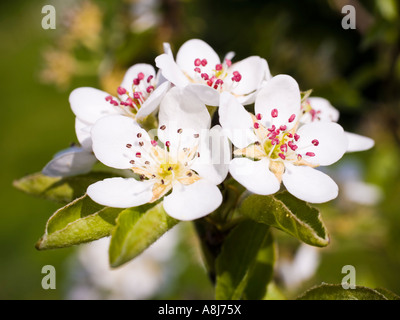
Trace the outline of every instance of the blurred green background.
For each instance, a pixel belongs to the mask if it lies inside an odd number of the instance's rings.
[[[313,95],[327,98],[342,113],[339,122],[346,130],[372,137],[376,143],[374,148],[366,152],[345,155],[343,159],[328,170],[341,187],[339,198],[320,206],[324,221],[330,233],[331,243],[327,248],[318,249],[319,264],[311,278],[297,286],[286,285],[277,271],[276,282],[287,297],[294,297],[304,289],[322,282],[340,283],[344,275],[341,271],[344,265],[353,265],[357,272],[357,285],[386,288],[400,294],[400,90],[400,4],[395,0],[329,0],[278,1],[256,0],[249,1],[233,0],[72,1],[24,1],[0,2],[0,56],[2,111],[0,119],[1,168],[0,253],[0,299],[66,299],[72,270],[69,262],[79,248],[72,248],[40,252],[33,247],[43,233],[46,220],[60,205],[26,195],[12,187],[13,180],[41,170],[56,152],[75,142],[74,119],[67,100],[71,90],[80,86],[90,86],[114,93],[126,69],[133,64],[141,62],[153,63],[155,57],[162,52],[162,42],[170,42],[175,53],[183,42],[192,38],[200,38],[207,42],[222,56],[229,51],[236,51],[235,62],[251,55],[259,55],[267,60],[273,75],[285,73],[295,77],[302,90],[313,89]],[[192,248],[180,246],[178,256],[184,267],[166,294],[155,293],[154,298],[178,298],[183,299],[212,298],[212,287]],[[275,231],[281,260],[291,258],[299,244],[296,240]],[[57,271],[57,290],[44,290],[41,286],[43,265],[54,265]],[[41,25],[43,16],[42,6],[52,4],[57,11],[56,30],[44,30]],[[356,8],[356,29],[343,30],[341,9],[347,3]],[[191,226],[187,225],[188,236],[193,237]]]

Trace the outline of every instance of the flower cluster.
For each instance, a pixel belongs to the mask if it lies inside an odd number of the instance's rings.
[[[127,208],[155,202],[162,199],[165,211],[171,216],[180,220],[193,220],[207,215],[216,210],[224,200],[219,186],[226,181],[229,174],[249,191],[261,195],[272,195],[284,186],[294,196],[307,202],[320,203],[334,199],[338,194],[338,187],[332,179],[316,167],[334,164],[347,152],[366,150],[372,147],[374,143],[370,138],[347,132],[337,123],[339,113],[326,99],[310,96],[310,92],[302,92],[294,78],[288,75],[271,75],[266,60],[255,55],[234,63],[234,53],[230,52],[221,60],[216,52],[202,40],[192,39],[182,45],[175,58],[168,43],[164,45],[164,53],[154,59],[158,72],[149,64],[136,64],[128,70],[120,86],[116,88],[117,96],[92,88],[77,88],[70,94],[70,102],[72,110],[76,116],[76,134],[81,147],[72,147],[56,155],[43,170],[46,175],[55,176],[76,175],[90,171],[97,160],[109,167],[129,172],[130,176],[109,178],[90,185],[86,192],[94,201],[106,206],[121,208]],[[149,118],[155,118],[155,126],[149,127]]]

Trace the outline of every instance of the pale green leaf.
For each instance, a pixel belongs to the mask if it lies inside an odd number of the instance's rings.
[[[255,221],[277,228],[297,238],[305,243],[315,246],[321,247],[329,245],[329,238],[328,233],[322,221],[319,211],[305,202],[294,197],[289,193],[285,191],[274,195],[264,196],[252,194],[243,200],[239,208],[239,212],[243,215],[248,217]]]
[[[64,203],[68,203],[77,198],[85,194],[88,186],[97,181],[114,176],[113,174],[106,172],[93,172],[86,174],[70,177],[60,178],[62,177],[49,177],[39,172],[24,177],[13,182],[14,187],[28,194],[54,201]]]
[[[353,289],[344,289],[341,285],[333,284],[322,284],[322,285],[314,287],[309,290],[296,299],[301,300],[388,300],[384,295],[375,290],[366,287],[358,286]]]
[[[117,225],[112,234],[109,252],[110,266],[117,267],[131,260],[141,253],[159,238],[166,232],[178,223],[178,220],[172,218],[165,212],[162,201],[156,205],[152,204],[126,209],[122,211],[117,220]]]
[[[58,210],[51,216],[46,225],[45,233],[36,245],[37,249],[42,250],[66,247],[82,243],[93,241],[110,235],[111,231],[115,226],[117,216],[124,209],[104,207],[94,202],[86,195],[84,195]]]

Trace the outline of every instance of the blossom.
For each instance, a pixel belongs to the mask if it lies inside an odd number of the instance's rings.
[[[71,108],[76,117],[76,126],[75,126],[77,137],[81,145],[91,145],[90,131],[94,123],[101,118],[108,115],[118,114],[136,119],[137,120],[142,120],[153,112],[156,111],[163,97],[169,88],[169,83],[158,74],[156,75],[154,68],[148,64],[136,64],[128,69],[120,86],[117,88],[118,98],[98,89],[87,87],[78,88],[72,91],[69,98]]]
[[[166,53],[162,54],[156,58],[156,65],[161,71],[164,77],[177,86],[182,87],[187,87],[199,97],[206,105],[213,106],[219,106],[220,93],[226,91],[232,93],[238,100],[241,104],[249,104],[254,102],[255,96],[257,91],[261,86],[269,73],[269,69],[266,60],[256,56],[249,57],[236,63],[232,63],[234,52],[229,52],[222,62],[214,50],[204,41],[197,39],[191,39],[183,44],[177,52],[176,60],[175,62],[172,53],[168,44],[164,45]]]
[[[209,129],[211,120],[206,107],[193,94],[174,87],[167,93],[160,106],[159,117],[159,126],[156,132],[147,132],[130,118],[118,115],[101,118],[92,128],[93,150],[98,160],[108,166],[119,169],[131,169],[139,178],[112,178],[103,180],[89,186],[87,193],[94,201],[106,206],[123,208],[132,207],[154,202],[162,198],[164,208],[169,215],[180,220],[193,220],[206,215],[218,208],[222,201],[222,195],[217,185],[224,180],[228,172],[227,165],[222,161],[215,161],[213,150],[218,149],[216,154],[226,154],[227,143],[223,137],[221,144],[220,125]],[[211,137],[214,144],[208,143]]]
[[[46,165],[42,171],[45,175],[52,176],[71,176],[83,173],[89,172],[96,160],[92,152],[91,130],[94,124],[101,118],[108,115],[121,115],[139,120],[143,119],[157,109],[163,96],[169,88],[169,82],[165,81],[160,75],[156,75],[153,66],[146,64],[137,64],[128,69],[121,84],[117,89],[118,99],[103,91],[94,88],[86,87],[77,88],[71,92],[69,99],[72,110],[76,116],[75,123],[75,129],[77,137],[81,147],[75,147],[71,149],[67,149],[58,154]]]
[[[303,100],[301,107],[302,115],[300,118],[300,123],[308,123],[318,121],[330,121],[337,122],[339,119],[339,111],[331,105],[329,101],[323,98],[319,97],[309,97]],[[370,149],[374,146],[374,140],[368,137],[349,132],[345,132],[348,140],[348,147],[346,152],[350,152],[363,151]]]
[[[341,126],[333,122],[316,122],[300,125],[300,108],[301,100],[300,91],[297,83],[292,77],[285,75],[277,75],[267,82],[258,94],[255,103],[255,115],[251,114],[229,94],[223,93],[219,110],[220,122],[233,144],[238,148],[234,153],[237,157],[232,160],[229,166],[229,171],[233,177],[250,191],[262,195],[269,195],[278,191],[282,182],[290,193],[302,200],[314,203],[326,202],[336,197],[338,193],[338,188],[336,184],[329,176],[314,168],[332,164],[341,158],[347,149],[347,139]]]

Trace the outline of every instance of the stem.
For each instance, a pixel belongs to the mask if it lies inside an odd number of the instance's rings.
[[[216,267],[215,263],[218,256],[221,250],[222,245],[224,241],[230,230],[220,231],[216,226],[216,225],[209,221],[209,219],[203,218],[194,221],[195,229],[199,237],[200,242],[203,256],[210,280],[215,286],[216,280]]]
[[[223,197],[224,199],[222,205],[215,211],[206,217],[194,221],[196,231],[200,241],[204,260],[211,281],[215,285],[216,276],[215,263],[225,239],[230,232],[243,218],[239,217],[234,218],[235,210],[239,199],[244,190],[244,188],[237,184],[233,179],[229,179],[225,183],[221,185]]]

